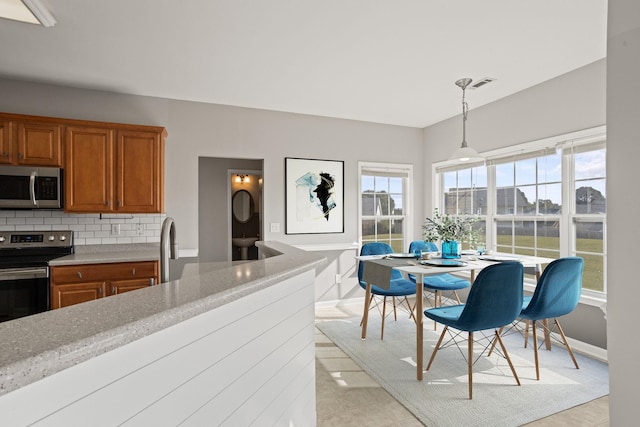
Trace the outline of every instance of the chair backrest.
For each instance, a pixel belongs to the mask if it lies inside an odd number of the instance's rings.
[[[382,255],[387,254],[394,253],[393,249],[389,244],[381,242],[373,242],[369,243],[365,243],[361,248],[360,253],[361,256],[368,255]],[[362,280],[363,275],[364,263],[359,261],[358,272],[358,279],[361,285],[367,286]],[[391,276],[391,279],[400,279],[403,277],[401,273],[393,268]]]
[[[422,240],[418,240],[416,241],[412,241],[410,244],[409,248],[408,253],[413,253],[417,250],[423,251],[436,252],[438,251],[438,248],[436,244],[432,242],[426,242]]]
[[[552,261],[545,269],[537,284],[536,289],[528,306],[521,313],[531,319],[543,319],[559,317],[569,313],[574,310],[580,300],[582,285],[582,280],[584,261],[582,257],[565,257]]]
[[[520,262],[501,262],[487,267],[480,271],[470,290],[466,303],[455,328],[467,331],[476,331],[501,327],[514,321],[520,313],[522,305],[524,269]]]

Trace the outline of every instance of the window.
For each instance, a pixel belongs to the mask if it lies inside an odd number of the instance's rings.
[[[602,298],[606,290],[606,147],[603,127],[487,153],[486,165],[435,165],[435,182],[441,183],[437,188],[437,207],[450,214],[461,215],[472,213],[481,217],[482,221],[478,226],[486,239],[488,249],[501,252],[557,258],[572,255],[584,257],[583,294]]]
[[[360,225],[360,239],[362,244],[370,242],[384,242],[389,244],[395,251],[400,253],[405,252],[408,245],[407,236],[411,236],[410,223],[408,212],[411,212],[409,196],[411,192],[409,188],[413,168],[409,165],[400,165],[365,163],[359,163],[360,179]]]

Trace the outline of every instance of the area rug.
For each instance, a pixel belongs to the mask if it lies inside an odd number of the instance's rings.
[[[482,357],[474,364],[473,399],[468,400],[467,364],[459,350],[454,346],[439,351],[429,371],[425,372],[423,382],[416,379],[415,325],[411,320],[386,321],[384,341],[379,338],[380,316],[370,316],[367,340],[360,340],[360,317],[321,321],[316,326],[395,398],[427,426],[519,426],[609,394],[608,364],[575,353],[580,369],[576,369],[564,348],[554,346],[551,351],[540,349],[541,381],[536,380],[532,347],[524,348],[522,335],[513,334],[503,338],[521,382],[521,386],[517,386],[506,360],[496,355]],[[425,367],[441,332],[432,330],[433,323],[426,320],[424,338]]]

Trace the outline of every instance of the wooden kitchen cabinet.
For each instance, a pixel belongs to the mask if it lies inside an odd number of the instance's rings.
[[[163,204],[164,182],[164,130],[151,131],[147,130],[75,127],[67,127],[66,134],[65,184],[65,211],[71,212],[130,213],[161,213],[164,208]]]
[[[139,262],[92,264],[65,266],[55,266],[51,268],[51,309],[55,309],[108,296],[119,294],[154,285],[158,283],[158,261],[144,261]]]
[[[63,146],[62,141],[63,125],[35,120],[20,120],[15,117],[11,119],[0,116],[0,163],[5,164],[58,167],[62,167],[63,157]]]
[[[63,167],[64,173],[65,212],[78,213],[162,213],[164,209],[164,146],[167,133],[164,127],[21,115],[0,112],[0,164]]]

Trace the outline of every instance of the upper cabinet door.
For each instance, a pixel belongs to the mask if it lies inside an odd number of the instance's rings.
[[[18,143],[17,158],[17,164],[26,165],[48,166],[61,167],[63,159],[62,151],[63,145],[61,140],[62,134],[62,126],[53,124],[23,122],[25,123],[18,123],[17,130]]]
[[[13,152],[12,129],[12,123],[9,121],[4,121],[0,120],[0,164],[11,164],[13,160]]]
[[[113,193],[113,172],[114,157],[113,152],[114,146],[112,130],[107,128],[67,127],[65,142],[65,211],[76,212],[114,212]]]
[[[160,213],[163,209],[163,164],[164,152],[163,135],[156,132],[125,130],[118,130],[117,134],[116,155],[116,186],[115,211],[131,213]]]

